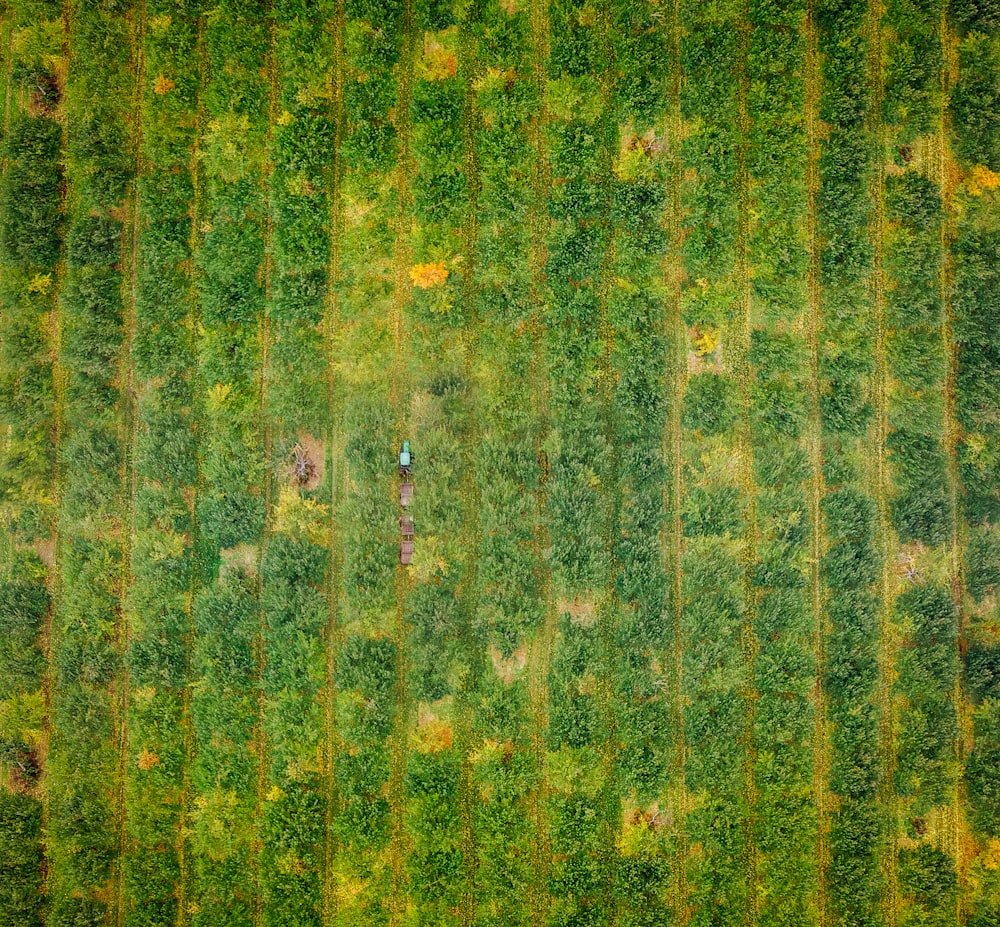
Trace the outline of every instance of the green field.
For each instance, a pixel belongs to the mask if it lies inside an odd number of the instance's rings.
[[[178,0],[3,0],[0,4],[0,100],[0,927],[999,927],[1000,909],[1000,0]],[[403,439],[413,447],[413,504],[401,510],[398,453]],[[413,563],[400,563],[402,512],[414,521]]]

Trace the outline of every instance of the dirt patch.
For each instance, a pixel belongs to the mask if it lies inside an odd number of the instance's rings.
[[[322,483],[325,473],[326,456],[324,443],[319,439],[305,432],[300,432],[296,435],[298,440],[291,452],[291,457],[286,473],[286,477],[290,483],[302,490],[313,491]]]
[[[901,545],[891,566],[891,573],[897,581],[905,584],[919,581],[922,577],[921,560],[926,548],[919,542],[913,542],[908,544]]]
[[[626,826],[635,827],[642,827],[652,831],[664,827],[672,827],[674,818],[673,812],[670,808],[660,809],[658,802],[654,802],[647,806],[641,807],[627,800],[623,807],[623,821]]]
[[[488,651],[495,670],[499,678],[508,686],[524,669],[527,662],[527,648],[523,646],[514,651],[510,657],[505,658],[497,647],[491,646]]]
[[[55,546],[54,541],[51,537],[44,540],[36,540],[32,546],[35,552],[49,570],[54,570],[55,566]]]
[[[377,204],[377,200],[353,199],[345,196],[343,209],[345,222],[346,227],[354,227],[360,224],[370,212],[374,209]]]
[[[58,74],[40,74],[29,89],[25,107],[31,115],[51,118],[55,116],[62,98],[63,86]]]
[[[453,729],[450,721],[442,718],[426,703],[419,703],[417,710],[417,724],[413,734],[413,745],[415,750],[422,753],[437,752],[451,748],[453,741]]]
[[[561,599],[557,601],[557,607],[560,614],[569,613],[571,622],[575,625],[585,627],[592,627],[596,620],[596,607],[593,599],[586,599],[574,598],[573,600]]]
[[[239,572],[251,577],[256,575],[259,556],[259,549],[257,545],[241,544],[235,547],[221,550],[220,580],[233,571]]]

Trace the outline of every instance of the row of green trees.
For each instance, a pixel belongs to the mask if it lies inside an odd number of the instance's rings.
[[[547,69],[550,118],[548,133],[550,183],[546,274],[545,349],[551,416],[548,504],[553,591],[563,603],[550,658],[547,743],[550,768],[545,809],[550,841],[549,920],[554,924],[611,921],[617,908],[615,833],[621,813],[614,766],[616,755],[611,698],[614,629],[621,609],[614,582],[618,573],[617,552],[611,542],[617,516],[618,460],[610,441],[613,380],[608,321],[614,227],[611,214],[616,126],[613,14],[618,4],[603,3],[588,7],[571,1],[549,5],[550,55]],[[552,774],[558,764],[573,771],[558,777]]]
[[[262,376],[268,341],[265,315],[274,277],[266,256],[269,200],[269,128],[272,117],[274,19],[271,5],[260,1],[224,3],[202,21],[201,137],[198,146],[198,250],[195,258],[199,303],[199,368],[204,406],[200,416],[196,554],[205,582],[194,603],[194,643],[189,674],[194,755],[189,772],[192,792],[185,854],[190,868],[189,912],[192,924],[247,925],[256,921],[262,897],[263,822],[267,732],[260,713],[268,648],[264,628],[261,567],[271,491],[263,403],[267,385]]]
[[[128,750],[125,771],[127,843],[124,849],[124,923],[151,927],[177,923],[190,901],[190,867],[182,870],[184,829],[190,825],[191,797],[188,781],[192,750],[189,679],[193,641],[193,600],[204,577],[194,550],[197,528],[194,513],[199,486],[197,445],[204,399],[198,368],[197,321],[200,317],[193,266],[200,204],[195,164],[203,59],[199,40],[198,7],[166,0],[145,6],[145,18],[134,23],[142,57],[136,61],[142,148],[139,156],[135,316],[130,358],[137,398],[134,474],[135,485],[129,660]]]
[[[131,480],[134,398],[129,375],[131,218],[135,195],[134,60],[133,25],[128,4],[72,4],[66,9],[67,47],[72,51],[65,90],[66,226],[60,287],[58,359],[65,379],[59,421],[59,544],[56,559],[59,578],[52,638],[53,678],[50,749],[47,763],[49,923],[100,924],[119,904],[122,796],[122,771],[119,766],[125,731],[127,676],[124,647],[131,576]],[[47,14],[56,22],[62,12],[57,5]]]
[[[52,485],[56,468],[52,451],[54,391],[49,321],[56,303],[56,272],[60,251],[61,134],[57,114],[61,90],[52,67],[42,60],[46,49],[36,36],[5,60],[0,84],[9,102],[2,130],[3,175],[0,179],[0,361],[0,403],[3,437],[0,447],[0,510],[4,535],[0,548],[0,764],[4,780],[0,792],[0,868],[4,873],[0,893],[0,920],[29,925],[42,924],[43,855],[41,775],[44,756],[44,678],[46,670],[45,631],[51,612],[47,566],[29,545],[48,541],[54,516]],[[1,34],[6,49],[12,49],[12,31],[45,10],[24,7],[6,9]]]
[[[408,119],[401,102],[401,84],[412,76],[412,61],[404,52],[404,3],[345,3],[343,55],[338,71],[344,88],[339,172],[342,221],[335,281],[339,332],[336,366],[342,389],[345,481],[343,503],[337,508],[335,543],[342,549],[343,565],[337,588],[338,622],[335,672],[337,751],[334,761],[336,880],[340,923],[387,923],[393,911],[403,908],[406,888],[403,856],[393,858],[392,840],[402,832],[399,768],[394,765],[393,732],[405,747],[406,706],[402,702],[398,668],[406,647],[396,630],[396,581],[399,507],[390,480],[397,410],[388,404],[394,334],[390,328],[398,286],[396,258],[397,212],[410,206],[399,197],[398,172],[404,170],[399,134]],[[420,445],[415,443],[417,473],[422,468]],[[422,493],[418,476],[417,500]]]
[[[1000,692],[997,669],[1000,646],[995,633],[995,593],[1000,578],[996,566],[1000,549],[997,530],[1000,507],[1000,458],[997,453],[1000,434],[994,413],[1000,361],[996,330],[998,324],[997,295],[1000,289],[996,258],[1000,242],[994,183],[981,184],[982,170],[1000,171],[1000,136],[997,131],[997,75],[1000,70],[1000,19],[994,4],[953,0],[948,5],[949,22],[958,34],[958,80],[948,100],[954,151],[965,182],[958,192],[953,231],[953,334],[957,363],[956,380],[957,456],[961,482],[960,513],[966,540],[963,562],[967,638],[964,651],[963,680],[972,704],[973,747],[965,760],[964,783],[970,806],[970,823],[983,854],[973,868],[978,895],[971,920],[978,927],[1000,918],[1000,882],[988,859],[989,840],[1000,838]]]
[[[0,702],[5,720],[0,727],[0,762],[5,772],[5,787],[0,788],[0,860],[5,876],[0,895],[0,916],[12,923],[21,923],[33,927],[42,923],[42,803],[39,791],[42,756],[40,749],[43,700],[42,691],[46,655],[42,646],[44,629],[51,606],[44,564],[35,556],[26,552],[10,554],[0,576]]]
[[[681,115],[690,127],[680,147],[683,164],[695,168],[694,179],[682,187],[685,235],[682,247],[684,278],[680,311],[687,331],[685,347],[700,359],[688,368],[681,409],[683,498],[698,499],[698,511],[682,509],[684,536],[681,564],[684,719],[686,748],[684,783],[694,806],[683,822],[687,846],[701,848],[684,862],[690,903],[696,911],[716,911],[721,924],[738,924],[750,904],[755,904],[753,835],[740,823],[750,821],[753,797],[747,787],[749,687],[754,683],[745,645],[748,614],[745,568],[753,502],[740,469],[750,464],[737,442],[747,438],[741,389],[746,372],[746,307],[738,295],[742,268],[738,267],[737,228],[747,231],[748,188],[740,173],[740,158],[747,158],[746,128],[738,123],[740,84],[748,74],[748,51],[740,42],[746,9],[733,3],[714,16],[712,9],[694,3],[682,5],[681,70]],[[696,348],[695,339],[703,334],[707,340]]]
[[[818,3],[816,9],[822,84],[819,113],[827,128],[820,159],[820,187],[817,199],[822,323],[819,363],[824,492],[821,519],[825,539],[820,566],[824,602],[825,650],[821,675],[832,733],[828,788],[834,799],[830,823],[829,907],[836,923],[878,924],[882,882],[879,864],[884,820],[876,797],[880,772],[878,744],[878,690],[879,602],[875,586],[882,564],[877,538],[877,509],[865,478],[866,447],[861,439],[873,421],[872,378],[876,332],[868,283],[872,265],[870,178],[873,139],[867,130],[870,104],[868,6],[862,1]]]
[[[263,810],[262,899],[265,923],[277,925],[314,925],[324,917],[324,878],[327,855],[330,774],[324,744],[327,661],[331,540],[328,515],[331,498],[325,448],[309,438],[330,434],[328,379],[332,345],[326,329],[330,289],[331,237],[338,227],[331,215],[330,192],[339,179],[334,121],[338,118],[331,79],[337,64],[328,27],[341,28],[334,5],[276,4],[274,48],[277,87],[270,128],[270,258],[273,263],[268,306],[269,334],[266,416],[271,432],[271,464],[277,506],[263,567],[263,605],[265,613],[263,692],[267,762],[267,793]],[[313,472],[296,476],[292,470],[295,453],[308,455]]]
[[[680,792],[676,760],[678,731],[672,589],[668,592],[662,538],[667,526],[664,487],[670,478],[663,440],[672,404],[682,401],[673,378],[664,377],[664,357],[676,364],[678,318],[663,291],[664,259],[673,243],[667,241],[668,209],[675,205],[667,190],[679,182],[670,117],[674,76],[680,67],[672,43],[674,23],[654,4],[611,4],[608,15],[608,51],[616,81],[609,87],[610,121],[617,129],[609,141],[606,216],[611,239],[604,269],[605,359],[601,385],[605,439],[616,448],[606,488],[610,510],[604,545],[615,569],[607,616],[599,617],[599,641],[594,670],[601,678],[604,769],[608,770],[602,839],[615,841],[615,851],[606,864],[613,894],[610,911],[625,924],[660,925],[675,920],[684,902],[673,891],[677,884],[679,820],[670,821],[671,796]],[[669,507],[680,505],[671,493]],[[681,22],[689,15],[681,4]]]
[[[900,552],[905,572],[893,605],[894,630],[903,645],[896,651],[892,705],[894,732],[894,806],[897,812],[890,837],[920,841],[916,847],[896,844],[896,876],[902,903],[901,920],[906,923],[949,922],[954,916],[957,887],[956,859],[925,839],[927,817],[956,800],[957,774],[958,617],[948,584],[925,579],[921,545],[949,554],[954,521],[946,442],[947,358],[944,275],[947,257],[942,225],[946,220],[941,184],[951,182],[936,162],[918,164],[911,146],[919,136],[943,132],[941,99],[944,62],[941,38],[946,35],[945,3],[936,2],[919,7],[908,3],[888,3],[882,22],[886,37],[885,96],[882,108],[886,160],[894,163],[884,185],[887,364],[890,379],[888,457],[893,488],[890,513],[895,542],[908,546]]]
[[[808,243],[808,141],[806,127],[807,3],[794,2],[778,4],[750,2],[747,14],[751,27],[747,55],[749,138],[745,140],[754,216],[749,223],[748,262],[752,270],[752,329],[747,356],[752,379],[747,416],[752,443],[757,532],[756,562],[750,569],[749,593],[753,600],[754,672],[752,683],[755,697],[752,721],[753,785],[757,795],[752,836],[758,861],[759,923],[805,922],[817,916],[819,897],[818,810],[814,784],[815,743],[816,618],[811,599],[809,494],[815,490],[809,451],[818,424],[812,417],[809,354],[813,306],[807,301]]]

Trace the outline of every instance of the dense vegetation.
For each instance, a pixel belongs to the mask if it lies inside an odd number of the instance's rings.
[[[219,0],[5,0],[0,5],[0,523],[0,927],[350,927],[366,925],[994,927],[1000,920],[1000,13],[995,0]],[[397,449],[408,438],[414,451],[415,558],[401,565]]]

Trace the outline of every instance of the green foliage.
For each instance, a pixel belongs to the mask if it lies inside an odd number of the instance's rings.
[[[965,780],[972,812],[973,821],[981,833],[993,837],[1000,837],[1000,702],[991,700],[985,703],[975,715],[974,746],[965,766]]]
[[[691,377],[684,395],[682,415],[682,424],[687,429],[699,431],[708,436],[718,435],[729,431],[734,425],[736,417],[734,384],[727,378],[714,372],[704,372]]]
[[[1000,5],[994,0],[950,0],[947,4],[949,15],[956,24],[964,30],[975,30],[993,34],[1000,26]]]
[[[901,893],[910,897],[917,907],[922,910],[923,917],[913,917],[911,923],[944,925],[951,922],[958,890],[958,883],[954,860],[944,852],[927,843],[922,843],[914,848],[904,848],[899,851],[899,878]]]
[[[965,552],[966,585],[969,593],[976,602],[982,601],[987,595],[991,594],[1000,583],[1000,535],[995,531],[987,529],[973,534],[970,538]]]
[[[732,486],[725,486],[710,490],[702,487],[694,486],[685,494],[682,518],[686,534],[694,535],[704,534],[715,535],[736,535],[741,525],[740,501],[737,489]]]
[[[824,474],[830,489],[821,502],[828,543],[820,564],[821,579],[829,594],[827,609],[830,632],[822,683],[828,695],[828,718],[834,734],[829,788],[840,797],[831,819],[830,912],[838,922],[860,924],[877,924],[881,885],[876,861],[881,839],[880,812],[876,804],[878,718],[873,702],[878,675],[876,624],[877,603],[868,589],[877,578],[880,564],[875,536],[875,505],[859,488],[859,476],[843,451],[864,434],[873,415],[864,380],[873,368],[866,285],[872,264],[870,226],[869,167],[873,149],[866,130],[870,102],[868,5],[862,0],[822,0],[815,9],[821,67],[820,118],[829,126],[820,153],[817,207],[821,294],[824,329],[819,358],[821,426],[828,443],[824,457]],[[924,65],[907,58],[896,61],[895,89],[890,71],[889,114],[921,101],[923,74],[912,88],[910,65]]]
[[[42,805],[38,799],[26,794],[0,789],[0,869],[5,874],[0,887],[0,922],[21,927],[42,927],[45,911],[42,891],[43,854],[42,847]]]
[[[675,921],[676,827],[684,826],[691,925],[734,925],[753,902],[760,924],[803,924],[815,917],[814,711],[825,706],[831,739],[829,919],[876,926],[887,824],[879,793],[879,511],[865,478],[873,418],[872,181],[870,2],[820,0],[812,10],[820,41],[819,362],[823,487],[819,572],[825,659],[817,664],[813,607],[808,322],[804,2],[680,3],[681,149],[670,136],[672,10],[645,3],[557,3],[548,9],[549,60],[536,60],[538,16],[524,4],[348,0],[341,8],[231,0],[214,9],[156,0],[146,16],[141,158],[133,160],[131,12],[112,0],[73,7],[66,112],[54,78],[23,113],[26,82],[53,76],[42,61],[17,64],[0,209],[4,519],[15,548],[50,536],[52,508],[61,510],[51,766],[51,923],[105,924],[122,862],[126,925],[318,925],[328,864],[340,917],[363,923],[529,923],[542,889],[552,925],[664,926]],[[951,190],[962,517],[970,524],[963,579],[976,605],[964,669],[949,590],[921,581],[897,597],[895,782],[909,816],[952,799],[958,673],[974,701],[975,742],[965,773],[977,838],[997,833],[997,659],[986,616],[997,584],[996,245],[991,196]],[[942,199],[918,164],[888,172],[885,189],[891,506],[893,536],[927,546],[930,572],[953,530],[943,433]],[[935,130],[940,101],[939,1],[888,0],[883,25],[887,85],[881,113],[894,146]],[[955,0],[949,14],[965,36],[951,115],[964,168],[990,163],[994,12],[986,1]],[[34,567],[0,586],[0,694],[38,693],[48,594]],[[1,919],[38,924],[40,820],[35,805],[0,793]],[[949,859],[909,840],[899,855],[900,925],[947,923],[958,887]],[[415,567],[399,568],[393,456],[402,422],[417,446]],[[679,396],[672,395],[675,323],[723,333]],[[315,490],[287,486],[286,450],[321,438],[333,468]],[[131,165],[140,164],[136,312],[129,309]],[[311,535],[275,515],[287,493],[327,514]],[[738,257],[752,267],[750,355],[740,339]],[[131,678],[123,783],[114,752],[124,666]],[[409,295],[406,264],[444,263],[447,281]],[[455,73],[429,79],[424,60],[439,39],[459,50]],[[56,428],[49,319],[58,295],[61,410]],[[29,744],[4,732],[3,762],[31,756]],[[674,516],[681,516],[679,603],[672,577]],[[680,320],[663,271],[682,264]],[[692,801],[681,823],[668,799],[683,785]],[[330,38],[342,11],[347,18],[343,61]],[[531,862],[551,839],[548,884]],[[680,448],[664,440],[672,411],[681,415]],[[120,787],[126,796],[124,844],[113,815]],[[550,649],[548,609],[566,605]],[[670,470],[679,451],[683,485],[676,499]],[[984,901],[969,923],[985,927],[993,909]],[[397,310],[403,319],[403,354],[392,341]],[[668,222],[678,192],[682,229]],[[757,885],[746,875],[752,836]],[[59,493],[51,485],[57,431]]]
[[[4,217],[0,229],[0,251],[5,262],[17,263],[28,268],[51,269],[59,257],[61,217],[59,213],[61,174],[59,158],[61,131],[58,123],[42,116],[21,115],[14,122],[5,141],[5,156],[10,160],[0,191],[0,213]]]
[[[995,171],[1000,170],[1000,83],[1000,51],[993,36],[972,32],[962,43],[959,50],[959,79],[950,98],[949,106],[957,136],[957,151],[968,164],[983,164]]]
[[[958,625],[956,612],[948,590],[937,585],[921,584],[907,590],[896,599],[897,614],[913,628],[899,662],[899,686],[906,698],[898,740],[897,786],[903,794],[916,795],[918,800],[912,812],[917,816],[935,805],[946,802],[952,777],[953,745],[958,733],[958,721],[952,700],[959,671],[958,650],[956,644]]]
[[[933,0],[929,3],[915,3],[909,0],[888,3],[883,28],[894,31],[894,41],[889,44],[888,57],[884,70],[885,94],[883,117],[886,122],[902,128],[898,138],[900,144],[908,144],[919,135],[933,131],[936,110],[939,74],[944,61],[938,29],[942,0]]]
[[[905,542],[914,539],[931,546],[943,543],[950,534],[952,513],[947,493],[946,461],[943,448],[939,440],[933,437],[900,429],[890,435],[888,444],[894,463],[900,468],[897,479],[898,495],[893,501],[893,520],[900,539]]]
[[[959,467],[965,493],[962,500],[965,518],[973,524],[995,523],[1000,515],[1000,431],[993,415],[996,385],[1000,380],[1000,348],[995,333],[1000,322],[1000,263],[996,260],[1000,249],[1000,228],[974,214],[967,216],[954,248],[955,270],[955,337],[958,347],[957,391],[956,412],[964,433],[959,445]]]
[[[988,645],[974,642],[968,646],[965,662],[965,683],[973,700],[978,703],[990,698],[1000,703],[1000,645]]]
[[[50,606],[48,590],[29,561],[8,569],[0,582],[0,699],[24,692],[31,692],[40,686],[44,663],[41,637],[45,618]]]

